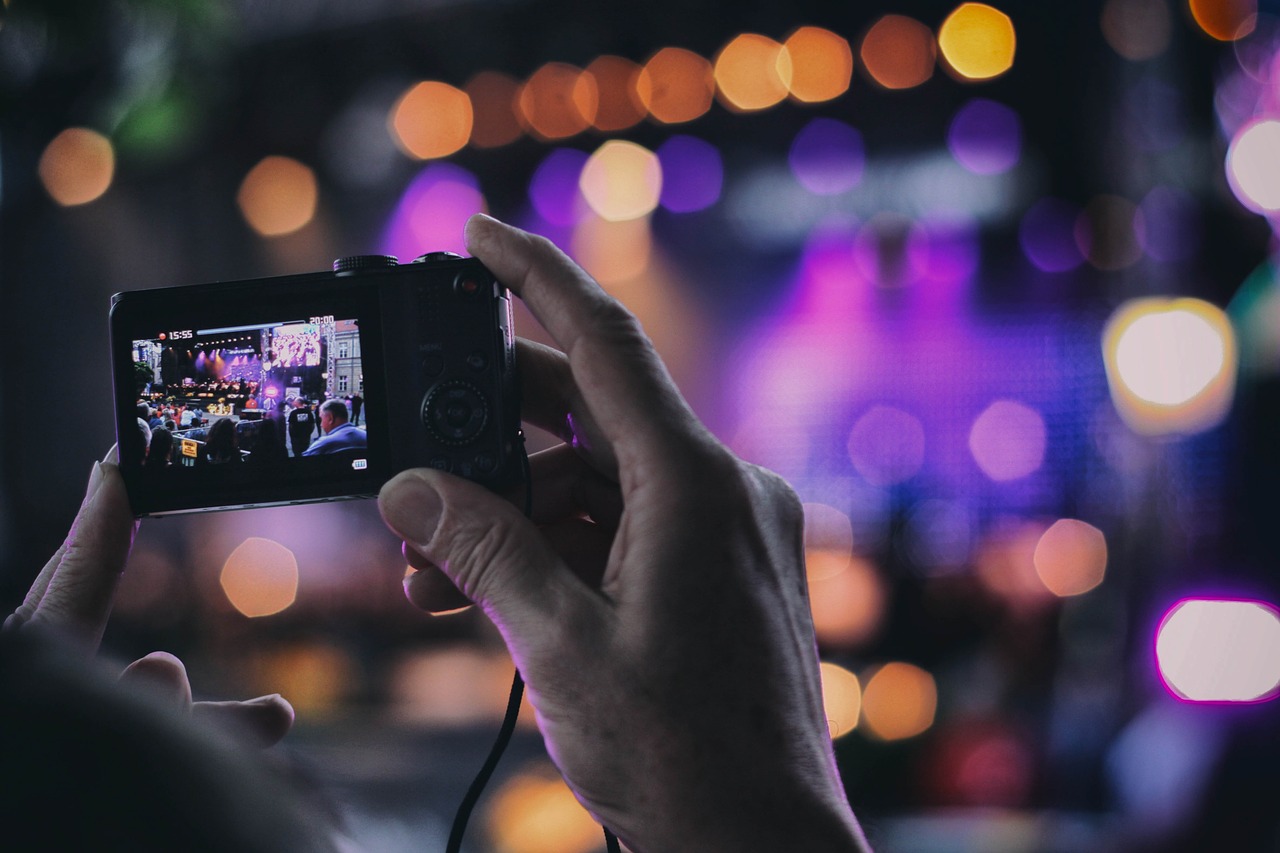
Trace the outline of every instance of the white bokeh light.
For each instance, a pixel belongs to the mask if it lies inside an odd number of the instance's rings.
[[[1259,213],[1280,211],[1280,120],[1268,119],[1253,122],[1242,128],[1233,139],[1226,158],[1226,171],[1231,188],[1241,203],[1251,210]]]
[[[1162,620],[1156,636],[1156,656],[1161,676],[1169,690],[1181,699],[1197,702],[1254,702],[1274,698],[1280,688],[1280,615],[1275,608],[1263,602],[1238,600],[1189,599],[1177,603]]]
[[[1121,333],[1116,350],[1116,362],[1121,379],[1140,399],[1160,405],[1175,406],[1189,402],[1204,390],[1224,368],[1226,347],[1221,333],[1203,317],[1188,310],[1177,309],[1144,315],[1136,319]]]

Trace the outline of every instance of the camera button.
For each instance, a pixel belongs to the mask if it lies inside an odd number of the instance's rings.
[[[476,371],[482,371],[488,366],[488,358],[482,351],[475,351],[468,355],[466,359],[466,364],[472,369]]]
[[[492,454],[486,453],[479,453],[474,458],[473,463],[477,471],[485,474],[492,473],[496,467],[496,459]]]
[[[434,469],[447,472],[451,470],[452,464],[450,458],[445,456],[437,456],[429,459],[428,466]]]
[[[437,353],[430,353],[422,357],[422,371],[425,377],[435,377],[444,371],[444,360],[443,356]]]

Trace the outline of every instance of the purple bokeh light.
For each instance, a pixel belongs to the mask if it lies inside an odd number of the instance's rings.
[[[855,469],[872,485],[885,487],[906,481],[918,473],[924,462],[925,446],[924,428],[920,420],[909,412],[888,405],[874,405],[855,422],[848,440],[848,452]]]
[[[1139,205],[1140,219],[1137,235],[1142,248],[1150,257],[1163,262],[1184,261],[1194,256],[1199,249],[1201,225],[1195,201],[1190,195],[1178,189],[1162,185],[1154,188],[1147,194]]]
[[[719,200],[723,184],[723,165],[719,151],[714,145],[692,136],[677,135],[671,137],[656,150],[662,170],[663,178],[660,203],[665,209],[675,213],[693,212],[709,207]]]
[[[586,212],[588,208],[579,188],[579,178],[589,156],[584,152],[567,148],[558,148],[551,151],[535,171],[530,183],[529,194],[532,205],[539,215],[551,224],[559,226],[574,226]]]
[[[1017,164],[1021,155],[1022,139],[1021,121],[1015,111],[1004,105],[987,99],[975,98],[962,107],[953,118],[948,132],[947,143],[952,155],[960,165],[972,173],[980,175],[992,175],[1006,172]]]
[[[381,241],[381,251],[407,261],[426,252],[446,251],[467,255],[463,231],[466,222],[474,213],[486,211],[486,204],[475,175],[463,168],[447,163],[433,163],[425,168],[410,184],[398,203]]]
[[[917,285],[915,300],[919,305],[952,307],[964,294],[979,265],[980,253],[977,228],[971,223],[958,221],[919,221],[912,225],[907,235],[906,252],[908,265]]]
[[[1025,255],[1036,267],[1045,272],[1064,272],[1077,268],[1084,260],[1076,241],[1074,233],[1080,210],[1075,205],[1057,198],[1048,197],[1037,202],[1028,209],[1021,221],[1019,237]]]
[[[836,195],[852,189],[861,182],[865,165],[865,151],[861,135],[852,127],[835,119],[815,118],[802,128],[793,141],[788,157],[791,170],[799,183],[807,190],[817,195]]]
[[[971,429],[969,439],[970,449],[979,468],[992,480],[1003,482],[1024,478],[1039,469],[1045,457],[1047,440],[1045,423],[1039,412],[1024,404],[1010,400],[998,400],[990,405],[978,416]]]

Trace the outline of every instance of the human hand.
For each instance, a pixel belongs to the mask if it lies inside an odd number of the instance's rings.
[[[404,472],[385,485],[378,501],[386,523],[406,541],[406,555],[418,571],[405,584],[410,598],[422,608],[438,612],[474,600],[498,626],[526,683],[549,753],[582,803],[634,850],[854,850],[866,847],[837,775],[824,712],[803,564],[801,506],[783,480],[730,454],[705,428],[686,405],[635,318],[549,242],[484,217],[473,217],[467,227],[468,248],[529,306],[564,352],[522,342],[520,354],[526,420],[560,435],[567,445],[533,456],[533,520],[477,485],[428,468]]]
[[[95,463],[81,507],[64,542],[42,569],[18,609],[5,620],[4,630],[34,629],[59,635],[88,657],[96,655],[111,610],[117,584],[126,564],[138,524],[132,514],[113,448],[102,462]],[[121,682],[131,688],[141,687],[164,698],[177,711],[237,732],[262,745],[276,743],[287,733],[294,719],[292,706],[276,694],[244,702],[194,702],[183,663],[169,653],[155,652],[133,663],[122,673]]]

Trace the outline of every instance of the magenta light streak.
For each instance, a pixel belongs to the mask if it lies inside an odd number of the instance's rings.
[[[660,202],[665,209],[675,213],[687,213],[704,209],[718,202],[723,184],[723,165],[719,151],[714,145],[692,136],[677,135],[671,137],[656,150],[662,170],[663,178]]]
[[[790,167],[798,182],[815,195],[834,195],[849,191],[858,185],[862,179],[865,163],[865,152],[861,135],[852,127],[835,119],[814,118],[795,137],[789,153]]]
[[[1020,241],[1026,257],[1039,269],[1046,272],[1065,272],[1077,267],[1084,261],[1075,239],[1074,230],[1080,213],[1079,208],[1065,201],[1051,197],[1042,199],[1031,206],[1024,215],[1020,227]]]
[[[579,178],[589,155],[576,149],[558,148],[551,151],[535,171],[530,183],[529,192],[530,201],[539,215],[551,224],[562,227],[575,225],[587,211],[586,203],[579,189]]]
[[[426,252],[443,251],[466,255],[463,231],[467,219],[476,212],[485,212],[486,206],[475,176],[466,170],[448,163],[436,163],[426,167],[411,183],[402,196],[384,233],[381,251],[407,262]]]
[[[948,148],[958,163],[970,172],[980,175],[994,175],[1008,171],[1018,163],[1021,154],[1022,140],[1021,123],[1015,111],[1003,104],[976,97],[960,109],[952,120],[947,137]]]

